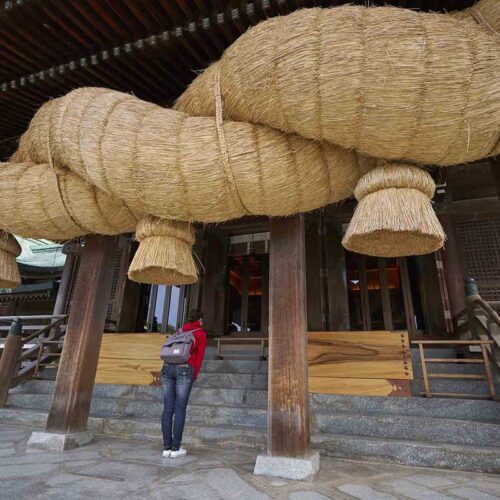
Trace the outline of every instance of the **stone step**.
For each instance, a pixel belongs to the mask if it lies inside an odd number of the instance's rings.
[[[481,400],[444,398],[412,398],[362,396],[354,396],[319,394],[311,394],[311,408],[314,413],[333,414],[352,414],[423,417],[452,419],[493,422],[500,424],[500,406],[498,402],[490,400]]]
[[[187,423],[183,435],[183,444],[189,446],[204,446],[234,449],[241,448],[261,451],[265,448],[266,440],[266,429],[258,429],[247,426],[229,426],[198,424],[194,425]],[[135,419],[98,417],[90,416],[87,427],[99,434],[108,435],[125,438],[156,440],[162,441],[161,421]],[[25,426],[32,428],[45,428],[47,417],[47,412],[24,409],[0,408],[0,421],[5,424],[11,424]]]
[[[406,440],[386,439],[327,434],[314,434],[311,439],[313,448],[317,449],[324,455],[345,459],[392,463],[403,465],[492,473],[500,473],[500,448],[468,445],[438,444]]]
[[[487,396],[489,392],[488,384],[486,380],[462,379],[430,379],[430,388],[433,393],[442,393],[484,395]],[[423,379],[414,379],[411,383],[412,394],[419,397],[424,391]],[[500,395],[499,391],[500,387],[496,387],[496,393]]]
[[[223,360],[205,359],[200,370],[201,372],[216,373],[244,373],[248,374],[255,373],[259,373],[264,374],[268,372],[268,365],[267,361],[247,360]]]
[[[209,404],[194,404],[190,402],[187,411],[187,422],[192,424],[209,425],[233,425],[245,427],[260,427],[265,428],[267,424],[267,410],[240,406],[225,406]],[[129,398],[103,398],[93,397],[90,412],[91,416],[100,417],[146,419],[152,421],[160,421],[163,409],[161,398],[156,401],[140,401]],[[52,396],[47,394],[10,394],[8,400],[9,408],[15,408],[48,411],[51,404]]]
[[[254,389],[267,390],[268,381],[267,380],[267,374],[226,373],[199,373],[196,383],[198,387],[217,388],[250,389]]]
[[[200,387],[196,384],[192,390],[190,398],[190,403],[197,404],[228,405],[249,406],[261,408],[267,407],[267,391],[258,389],[227,389]],[[144,386],[109,384],[95,384],[94,389],[93,398],[121,398],[125,400],[133,399],[146,402],[150,401],[161,402],[163,397],[161,387],[153,386]],[[10,395],[25,394],[52,394],[54,389],[54,382],[43,380],[32,380],[10,391]]]
[[[425,348],[424,351],[426,358],[456,358],[457,354],[455,348],[451,347],[435,347],[431,348]],[[410,350],[411,350],[412,360],[414,362],[420,363],[420,357],[419,348],[412,346]]]
[[[492,423],[442,418],[433,418],[421,416],[368,415],[351,413],[332,413],[336,406],[331,406],[330,414],[312,411],[312,427],[315,432],[395,439],[408,439],[420,441],[489,445],[500,444],[500,426]],[[256,408],[237,406],[189,403],[186,423],[196,425],[214,425],[265,428],[267,424],[267,412],[265,408]],[[161,399],[147,401],[130,398],[93,397],[90,416],[106,418],[149,420],[155,422],[160,422],[163,407]],[[9,396],[9,408],[15,408],[48,411],[51,403],[51,394],[24,394],[16,393]]]
[[[492,423],[436,418],[401,416],[382,416],[347,414],[328,415],[324,414],[313,414],[312,419],[312,427],[315,432],[321,433],[393,439],[441,443],[492,446],[500,446],[500,425]]]
[[[483,375],[485,374],[484,365],[482,364],[466,364],[437,363],[427,364],[427,369],[428,373],[438,373],[440,374],[445,373],[468,374],[478,374]],[[414,378],[422,378],[423,374],[422,367],[420,363],[413,363],[413,372]]]
[[[495,473],[500,472],[500,449],[495,447],[480,447],[468,445],[437,444],[407,440],[372,438],[345,435],[323,434],[312,434],[312,446],[325,455],[345,459],[392,463],[417,466]],[[233,426],[186,425],[183,442],[187,445],[233,448],[245,448],[259,451],[265,448],[266,436],[265,429]],[[89,428],[100,434],[131,438],[160,440],[162,435],[160,421],[152,422],[148,420],[89,417]],[[6,408],[0,410],[0,422],[32,427],[43,427],[46,422],[47,413],[28,410]]]
[[[482,421],[494,421],[500,423],[500,414],[498,402],[489,400],[478,400],[445,398],[409,398],[335,395],[325,394],[310,394],[311,411],[315,413],[407,416]],[[267,405],[267,390],[229,389],[215,389],[200,387],[194,385],[191,396],[191,403],[199,404],[251,406],[264,409]],[[94,388],[94,398],[115,398],[132,399],[145,402],[162,402],[161,387],[105,384],[96,384]],[[52,394],[55,382],[42,380],[32,380],[12,390],[9,397],[19,394]]]

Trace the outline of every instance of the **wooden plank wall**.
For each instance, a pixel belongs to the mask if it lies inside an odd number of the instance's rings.
[[[328,332],[308,333],[309,391],[318,393],[396,396],[411,396],[410,381],[413,377],[408,337],[407,332],[390,332],[382,331],[360,332],[348,331],[350,332]]]
[[[339,394],[379,395],[410,396],[410,382],[413,376],[408,339],[406,332],[330,332],[308,333],[309,392]],[[97,370],[96,383],[130,384],[139,385],[159,385],[159,374],[162,364],[158,354],[165,338],[163,334],[146,334],[132,333],[130,334],[104,334]]]

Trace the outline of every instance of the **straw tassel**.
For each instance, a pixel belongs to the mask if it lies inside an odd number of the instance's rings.
[[[431,202],[435,189],[435,184],[430,175],[423,170],[411,165],[398,163],[392,163],[387,165],[381,165],[370,171],[361,178],[355,189],[355,196],[359,202],[343,240],[343,245],[346,249],[363,254],[382,257],[389,257],[426,254],[437,250],[443,246],[446,237],[433,209]]]
[[[21,248],[18,242],[11,234],[0,231],[0,288],[13,288],[17,286],[21,283],[21,279],[17,263],[16,258],[21,252]]]
[[[196,282],[198,278],[196,266],[192,254],[192,249],[195,239],[195,233],[191,224],[180,222],[163,220],[152,216],[147,216],[137,225],[136,237],[140,244],[129,268],[128,275],[131,280],[143,283],[173,285],[190,284]]]

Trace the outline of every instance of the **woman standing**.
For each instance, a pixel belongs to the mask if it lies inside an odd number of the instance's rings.
[[[163,458],[178,458],[186,455],[187,451],[181,447],[182,438],[185,422],[186,410],[192,386],[196,379],[204,358],[206,343],[206,333],[202,328],[202,313],[194,308],[187,316],[187,322],[181,329],[185,332],[191,332],[194,338],[190,351],[190,356],[187,363],[179,364],[165,363],[161,371],[161,377],[164,399],[164,407],[162,421],[163,445],[164,445]]]

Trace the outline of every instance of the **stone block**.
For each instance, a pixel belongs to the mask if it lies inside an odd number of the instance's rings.
[[[93,431],[87,431],[71,433],[60,433],[44,432],[35,431],[31,435],[26,446],[32,449],[40,449],[55,452],[61,452],[87,444],[93,441],[95,435]]]
[[[279,456],[272,456],[265,453],[258,455],[254,470],[254,475],[263,475],[295,480],[310,480],[319,472],[320,464],[319,452],[313,452],[308,456],[300,458],[296,458]]]

